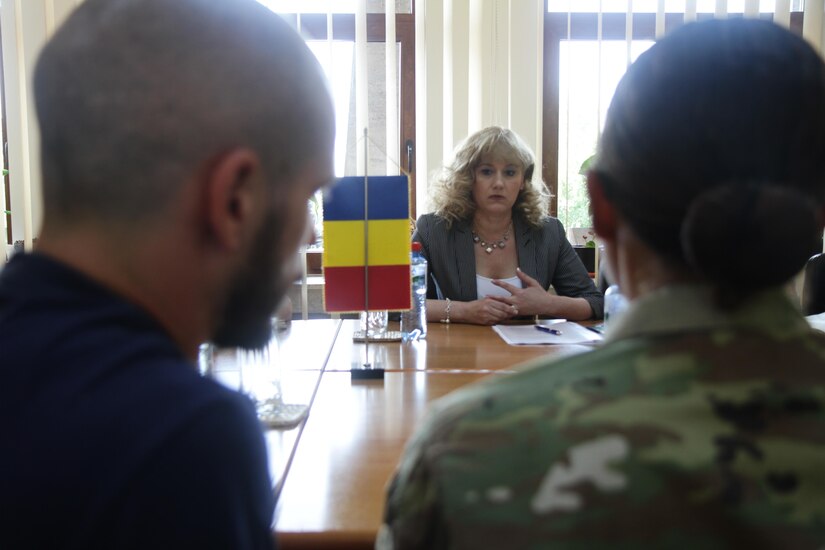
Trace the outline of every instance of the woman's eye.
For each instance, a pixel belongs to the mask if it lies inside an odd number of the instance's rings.
[[[505,175],[509,177],[512,177],[516,175],[516,171],[513,169],[509,169],[505,171]]]
[[[491,169],[487,168],[483,168],[479,170],[481,174],[487,176],[491,175],[493,173]]]

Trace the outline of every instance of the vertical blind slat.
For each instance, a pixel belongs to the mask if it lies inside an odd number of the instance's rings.
[[[45,0],[45,18],[46,34],[47,38],[51,37],[54,33],[56,24],[55,21],[55,5],[54,0]]]
[[[602,87],[602,81],[603,27],[603,0],[599,0],[599,11],[597,19],[597,80],[596,107],[596,139],[597,141],[600,133],[601,123]]]
[[[469,75],[470,21],[470,2],[476,0],[451,0],[452,8],[452,73],[450,77],[453,91],[452,98],[453,106],[452,115],[452,136],[450,141],[444,143],[444,150],[450,154],[457,143],[468,134],[468,118],[469,114],[467,101],[470,86]]]
[[[428,135],[430,114],[428,92],[427,25],[427,12],[428,4],[427,0],[415,0],[414,16],[415,26],[415,52],[416,132],[416,140],[417,146],[415,154],[416,172],[421,175],[416,179],[416,212],[421,213],[426,212],[426,205],[427,175],[430,171],[428,165],[430,158],[427,136]]]
[[[696,21],[697,15],[697,0],[686,0],[685,6],[684,19],[685,22],[689,22]]]
[[[444,116],[442,128],[443,134],[443,157],[447,159],[451,152],[454,141],[454,118],[455,98],[454,81],[455,37],[453,32],[454,24],[454,5],[453,0],[443,0],[443,35],[444,39],[443,56],[443,112]]]
[[[806,0],[804,3],[803,28],[803,36],[818,52],[822,53],[823,49],[823,30],[822,25],[824,4],[823,0]]]
[[[788,28],[790,27],[790,0],[776,0],[775,5],[775,10],[773,18],[774,22]]]
[[[544,74],[543,42],[544,30],[544,7],[542,2],[535,2],[535,12],[537,27],[537,31],[535,44],[536,52],[538,52],[535,68],[535,74],[540,75]],[[543,151],[543,129],[541,124],[537,122],[535,133],[535,143],[536,167],[534,173],[534,177],[541,177],[543,162],[542,149]],[[536,100],[535,109],[536,115],[535,119],[540,122],[543,111],[543,78],[540,77],[536,79]]]
[[[558,215],[562,215],[559,197],[563,194],[566,200],[568,194],[568,182],[570,170],[570,77],[566,79],[564,114],[565,128],[564,141],[565,145],[564,150],[565,152],[563,162],[559,158],[559,167],[564,166],[564,179],[565,187],[563,191],[560,189],[556,196]],[[570,72],[571,62],[571,52],[569,46],[571,44],[572,30],[572,0],[568,0],[567,21],[566,35],[568,46],[565,58],[565,63],[569,73]],[[564,217],[567,220],[567,213],[565,210]],[[567,209],[568,202],[565,202],[565,209]],[[557,181],[561,183],[562,179]],[[560,129],[562,124],[559,124]]]
[[[665,0],[657,0],[657,8],[655,24],[655,37],[658,39],[665,35]]]
[[[398,88],[396,26],[395,0],[386,0],[385,19],[386,36],[385,41],[385,68],[386,79],[385,89],[386,97],[386,136],[387,174],[390,175],[399,173],[399,152],[400,148],[399,139],[398,108]]]
[[[630,66],[632,59],[633,24],[633,0],[627,0],[627,4],[625,24],[626,57],[626,66]]]
[[[510,45],[509,0],[496,0],[492,13],[494,17],[493,21],[495,41],[492,51],[493,74],[491,79],[492,91],[492,118],[488,122],[496,125],[511,127],[510,108],[510,65],[509,61],[511,54]]]
[[[469,41],[469,63],[468,86],[468,133],[472,133],[480,129],[482,125],[482,46],[484,42],[483,33],[483,2],[476,0],[470,2],[469,11],[470,26]]]
[[[498,77],[498,69],[497,64],[500,45],[498,7],[499,3],[498,0],[483,0],[486,5],[485,15],[486,23],[490,32],[491,39],[485,44],[485,51],[482,53],[487,62],[488,71],[484,80],[487,86],[486,108],[482,113],[482,127],[488,126],[491,122],[496,120],[498,107],[497,101]]]
[[[367,175],[367,167],[364,157],[368,146],[363,137],[364,130],[368,127],[368,99],[367,44],[366,21],[366,0],[358,0],[356,9],[355,22],[355,70],[356,80],[355,84],[356,110],[356,126],[355,130],[356,148],[356,162],[357,170],[356,175]]]
[[[4,55],[6,120],[8,135],[8,161],[10,169],[10,202],[5,202],[5,193],[1,191],[0,206],[12,212],[12,225],[8,229],[5,214],[0,225],[7,232],[10,228],[12,241],[22,240],[26,248],[30,249],[38,231],[42,216],[42,197],[40,169],[39,129],[37,125],[31,85],[33,68],[40,50],[66,17],[79,3],[74,0],[9,0],[0,4],[4,19],[8,24],[4,33]]]
[[[23,196],[23,202],[24,246],[26,250],[31,250],[33,242],[33,215],[31,169],[31,152],[29,146],[29,136],[30,130],[29,125],[28,76],[29,72],[26,64],[23,23],[22,0],[15,0],[15,20],[18,85],[20,120],[21,154],[22,158],[20,180],[22,184]]]

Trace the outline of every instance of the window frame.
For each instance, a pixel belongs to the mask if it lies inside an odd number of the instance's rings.
[[[560,60],[561,42],[567,39],[568,13],[547,12],[547,0],[545,1],[543,48],[544,71],[543,80],[542,133],[542,178],[553,197],[551,201],[550,212],[555,218],[558,214],[560,95]],[[572,12],[570,16],[570,40],[596,40],[598,36],[598,13]],[[626,40],[625,33],[626,13],[602,13],[602,40]],[[655,40],[656,13],[633,13],[633,40]],[[684,24],[684,13],[665,13],[665,29],[666,33]],[[790,13],[790,29],[798,35],[802,35],[803,12],[796,11]],[[713,14],[701,13],[696,15],[699,21],[714,18]],[[762,19],[773,20],[773,13],[759,14]],[[741,14],[732,14],[728,17],[741,17]]]
[[[398,154],[399,164],[409,169],[411,217],[416,220],[416,176],[415,167],[416,136],[415,115],[416,110],[415,83],[415,24],[414,13],[397,13],[396,18],[396,41],[400,49],[399,84],[399,149]],[[320,13],[290,14],[280,14],[296,28],[299,18],[301,31],[306,39],[327,40],[327,14]],[[332,36],[334,40],[355,41],[355,14],[332,14]],[[386,19],[383,13],[367,13],[367,42],[386,42]],[[412,144],[412,154],[408,160],[407,143]]]

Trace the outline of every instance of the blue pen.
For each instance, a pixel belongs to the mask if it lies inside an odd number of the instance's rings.
[[[563,332],[557,329],[541,325],[535,325],[535,329],[544,332],[554,335],[561,336]]]

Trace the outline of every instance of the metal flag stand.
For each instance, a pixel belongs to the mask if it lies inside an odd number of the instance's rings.
[[[365,169],[364,186],[364,307],[365,317],[369,319],[369,199],[368,156],[368,130],[364,127],[364,165]],[[377,364],[373,366],[369,360],[370,337],[368,321],[365,327],[363,340],[365,344],[364,362],[361,366],[353,365],[350,370],[352,380],[358,380],[383,379],[385,371],[383,367]]]

